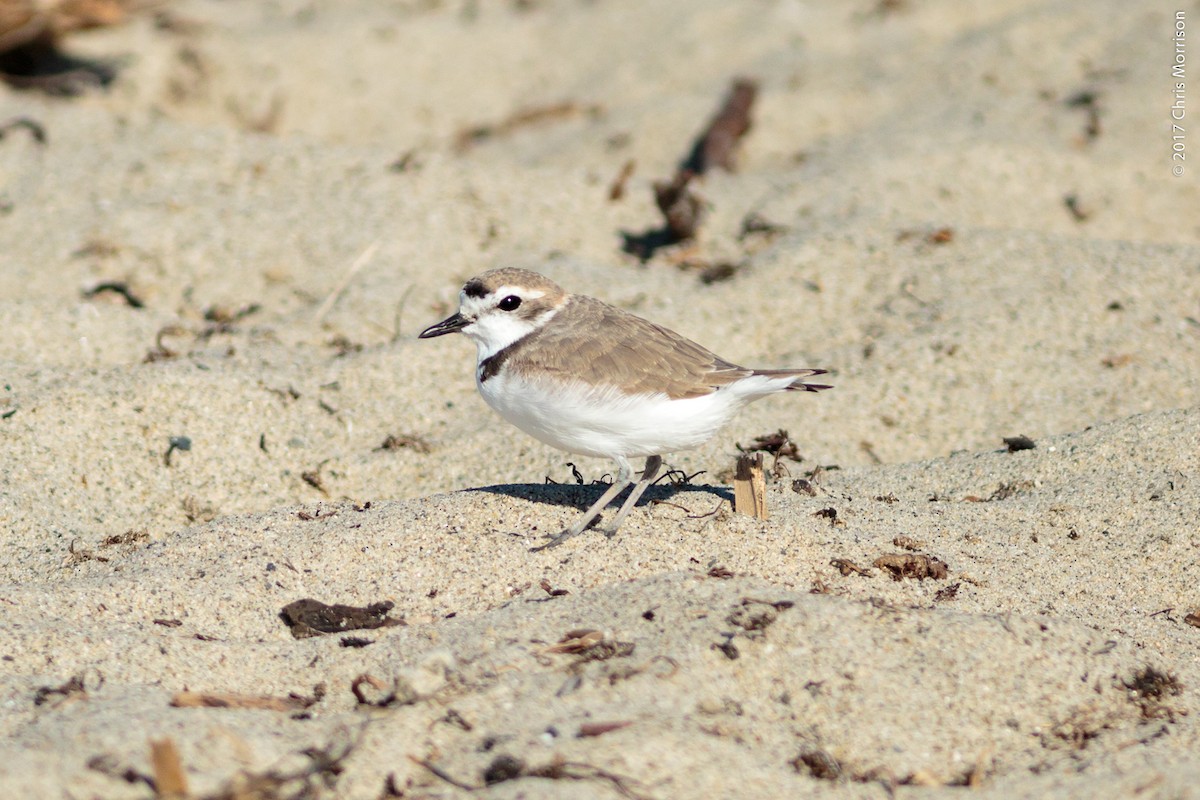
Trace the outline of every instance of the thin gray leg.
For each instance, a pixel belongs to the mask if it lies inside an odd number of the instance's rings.
[[[616,533],[627,514],[633,509],[637,501],[648,487],[652,483],[661,467],[662,461],[661,457],[656,454],[647,458],[643,473],[616,515],[611,525],[605,532],[607,536],[611,537]]]
[[[600,515],[604,508],[625,488],[632,482],[632,467],[626,459],[617,457],[618,472],[612,484],[592,506],[569,528],[552,538],[545,544],[532,548],[530,552],[537,552],[554,547],[585,530],[591,521]]]

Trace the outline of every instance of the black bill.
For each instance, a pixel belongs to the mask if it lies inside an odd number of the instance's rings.
[[[459,313],[456,313],[446,319],[429,327],[420,333],[418,338],[422,339],[435,337],[451,333],[459,332],[465,327],[470,324],[470,321]]]

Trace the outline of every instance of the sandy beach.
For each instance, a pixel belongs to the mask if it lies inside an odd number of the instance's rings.
[[[76,62],[66,76],[10,76],[0,87],[0,796],[36,798],[949,798],[1200,798],[1200,130],[1200,95],[1187,83],[1183,140],[1171,139],[1176,31],[1200,23],[1200,6],[1103,2],[756,2],[183,0],[120,9],[108,25],[55,34],[55,52]],[[529,550],[571,523],[612,478],[612,463],[559,452],[507,425],[476,393],[474,347],[462,337],[415,338],[454,310],[464,280],[495,266],[522,266],[674,329],[742,365],[828,368],[832,391],[762,399],[700,449],[665,456],[669,470],[611,539],[592,530],[544,553]],[[758,89],[731,164],[692,179],[699,220],[693,237],[664,244],[654,184],[670,180],[740,78]],[[733,512],[735,458],[777,431],[788,439],[767,456],[767,520]]]

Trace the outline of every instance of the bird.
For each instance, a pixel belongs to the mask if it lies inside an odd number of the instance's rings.
[[[658,474],[663,455],[700,446],[714,436],[744,405],[768,395],[786,391],[818,392],[833,387],[804,380],[828,372],[823,369],[752,369],[734,364],[676,332],[593,297],[569,293],[547,277],[530,270],[506,267],[486,271],[463,284],[456,313],[420,332],[420,340],[461,332],[472,340],[477,347],[476,386],[484,401],[504,419],[538,440],[570,453],[611,459],[618,471],[610,486],[575,523],[533,551],[555,547],[586,530],[627,486],[634,485],[605,532],[611,537]],[[631,459],[646,457],[644,469],[635,483]]]

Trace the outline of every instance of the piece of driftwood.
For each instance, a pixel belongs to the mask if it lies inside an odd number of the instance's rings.
[[[734,483],[735,494],[734,507],[735,512],[761,519],[768,519],[766,503],[766,490],[762,452],[751,454],[744,454],[738,457]]]

